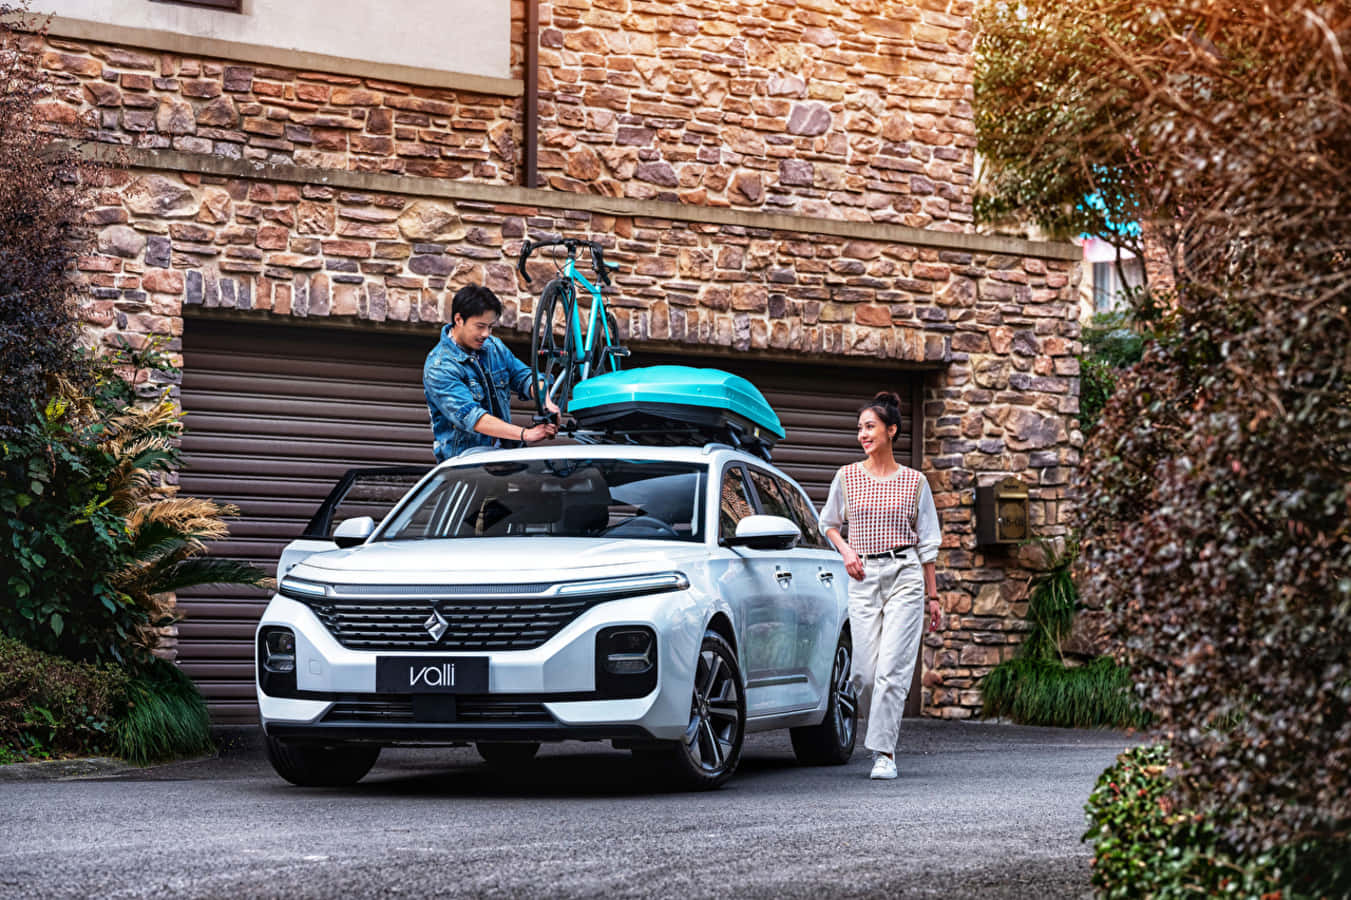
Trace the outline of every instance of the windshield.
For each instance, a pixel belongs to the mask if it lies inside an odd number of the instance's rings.
[[[437,472],[383,530],[377,539],[391,541],[439,538],[526,537],[536,536],[637,538],[702,542],[705,465],[621,459],[513,460],[450,468]]]

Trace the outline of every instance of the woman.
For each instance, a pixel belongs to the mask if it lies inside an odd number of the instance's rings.
[[[849,577],[849,610],[854,652],[854,679],[861,701],[869,710],[865,747],[876,754],[871,779],[896,779],[894,755],[900,723],[917,656],[928,598],[929,631],[938,629],[941,615],[934,566],[942,535],[929,485],[921,473],[897,463],[892,446],[900,424],[899,399],[895,393],[880,392],[859,411],[857,436],[866,459],[841,468],[834,477],[821,519],[827,536],[842,555]],[[847,543],[840,532],[845,522],[850,524]]]

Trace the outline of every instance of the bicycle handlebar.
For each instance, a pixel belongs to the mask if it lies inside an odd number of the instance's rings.
[[[527,283],[533,282],[526,269],[526,260],[536,250],[551,246],[563,246],[567,248],[569,257],[574,257],[578,247],[586,247],[590,249],[593,269],[601,282],[607,286],[612,284],[604,257],[604,247],[597,242],[571,238],[531,242],[528,238],[522,243],[517,269]]]

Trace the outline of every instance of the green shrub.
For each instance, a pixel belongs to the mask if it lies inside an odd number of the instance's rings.
[[[189,678],[173,664],[153,657],[132,667],[75,662],[36,650],[10,638],[0,636],[0,763],[71,756],[113,755],[138,765],[208,752],[211,748],[209,720],[204,699]]]
[[[260,585],[269,581],[262,569],[228,560],[203,557],[207,542],[227,535],[225,517],[238,511],[211,501],[178,497],[167,477],[178,467],[181,413],[167,397],[140,404],[114,367],[125,366],[139,372],[170,371],[154,347],[147,352],[113,352],[94,362],[95,382],[88,397],[67,388],[0,445],[0,545],[7,548],[3,577],[11,602],[0,606],[0,631],[42,650],[79,660],[145,662],[158,641],[157,627],[173,622],[172,592],[187,586],[215,583]]]
[[[1109,657],[1101,657],[1084,666],[1068,667],[1058,660],[1019,657],[999,663],[982,681],[983,715],[1005,717],[1024,724],[1071,728],[1140,727],[1148,723],[1148,716],[1135,698],[1129,673]]]
[[[1094,850],[1092,884],[1106,898],[1169,898],[1215,896],[1261,898],[1345,897],[1351,894],[1351,847],[1309,842],[1246,858],[1227,844],[1215,823],[1200,813],[1177,808],[1174,794],[1176,773],[1167,746],[1155,745],[1127,750],[1100,777],[1085,807],[1090,826],[1083,839],[1092,842]]]
[[[29,758],[41,759],[71,755],[93,755],[115,752],[117,741],[115,735],[116,720],[124,704],[130,676],[118,666],[74,662],[37,651],[0,634],[0,763]]]

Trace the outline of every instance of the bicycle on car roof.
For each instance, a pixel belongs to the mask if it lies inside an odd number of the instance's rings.
[[[535,392],[539,416],[548,416],[547,401],[551,399],[561,413],[565,413],[573,386],[585,379],[619,369],[621,359],[629,355],[628,350],[619,345],[615,319],[605,306],[601,286],[611,286],[610,272],[619,266],[605,259],[603,246],[599,242],[570,238],[538,241],[524,240],[516,267],[527,283],[532,281],[525,264],[533,252],[546,248],[557,248],[552,257],[557,275],[546,284],[536,308],[532,334],[530,361],[535,379],[548,385],[547,392]],[[590,250],[591,268],[599,285],[588,279],[579,269],[576,258],[580,248]],[[584,328],[578,301],[583,292],[591,298]]]

